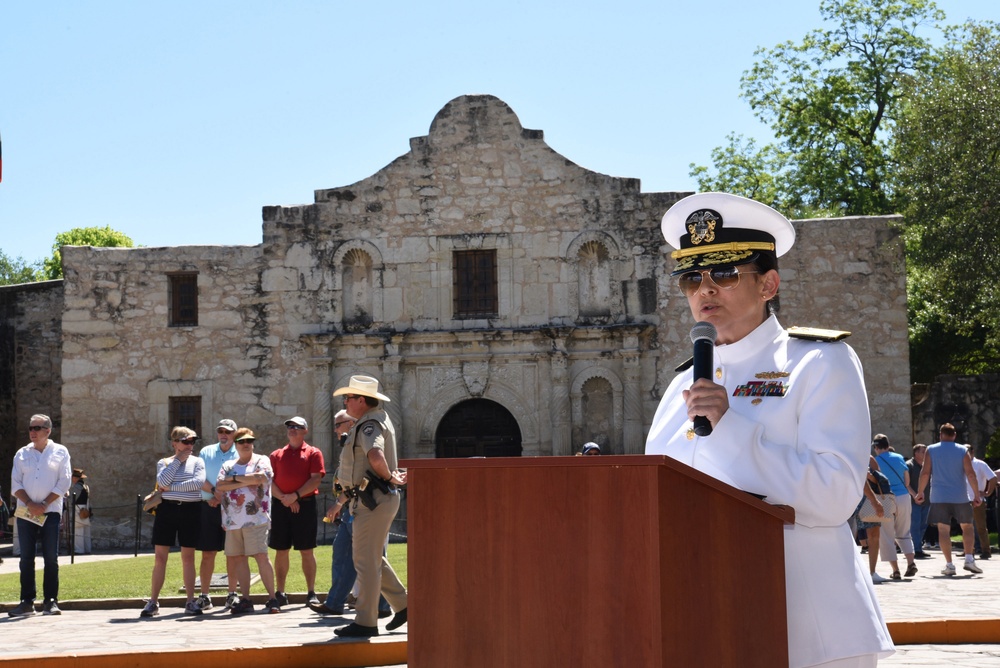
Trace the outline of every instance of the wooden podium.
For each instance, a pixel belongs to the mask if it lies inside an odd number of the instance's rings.
[[[611,666],[653,667],[756,666],[771,668],[787,665],[783,524],[795,521],[792,508],[772,506],[665,456],[603,456],[466,459],[411,459],[400,463],[408,471],[408,667],[417,668]]]

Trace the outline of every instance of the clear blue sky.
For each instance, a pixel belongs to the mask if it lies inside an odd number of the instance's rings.
[[[709,164],[710,151],[734,131],[769,142],[770,134],[738,96],[740,75],[752,64],[754,49],[801,38],[821,24],[817,0],[746,1],[636,0],[387,1],[129,0],[6,2],[0,10],[0,128],[4,175],[0,188],[0,251],[32,261],[48,256],[56,233],[76,227],[110,225],[143,246],[261,243],[261,207],[312,203],[314,190],[348,185],[371,175],[408,150],[410,137],[426,135],[433,117],[448,101],[462,94],[491,93],[510,105],[525,127],[543,130],[549,146],[585,168],[607,174],[641,179],[644,192],[694,190],[689,163]],[[971,18],[1000,21],[998,0],[939,0],[951,24]]]

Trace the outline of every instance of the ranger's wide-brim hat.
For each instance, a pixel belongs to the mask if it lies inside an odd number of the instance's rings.
[[[689,196],[675,203],[663,216],[661,227],[666,242],[675,249],[670,256],[677,261],[671,275],[676,275],[687,271],[748,263],[754,261],[761,253],[780,257],[792,247],[795,239],[795,231],[789,220],[771,207],[750,199],[725,193],[707,192]]]
[[[339,388],[333,392],[333,396],[338,396],[348,394],[354,394],[373,398],[387,402],[391,401],[388,397],[378,392],[378,381],[374,378],[367,376],[357,375],[351,377],[348,386]]]

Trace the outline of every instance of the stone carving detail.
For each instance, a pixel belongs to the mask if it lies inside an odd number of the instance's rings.
[[[462,373],[466,388],[471,396],[477,398],[483,397],[489,382],[489,360],[485,361],[464,362],[462,368]]]

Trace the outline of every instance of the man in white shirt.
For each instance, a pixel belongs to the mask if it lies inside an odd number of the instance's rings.
[[[976,535],[976,543],[979,553],[979,558],[986,560],[991,559],[991,551],[987,523],[987,497],[993,493],[997,483],[996,475],[986,462],[975,457],[972,445],[966,445],[973,457],[972,463],[978,486],[983,502],[978,506],[973,506],[973,516]],[[970,500],[974,498],[973,490],[968,489]]]
[[[57,603],[59,582],[58,569],[59,527],[63,508],[63,499],[71,485],[71,460],[67,448],[49,439],[53,423],[47,415],[35,414],[29,420],[29,437],[32,442],[18,450],[13,461],[11,492],[17,499],[17,527],[20,551],[20,604],[7,613],[13,617],[35,615],[34,602],[37,593],[35,571],[36,541],[41,538],[44,564],[43,583],[43,614],[62,614]]]

